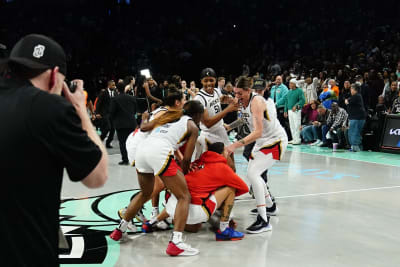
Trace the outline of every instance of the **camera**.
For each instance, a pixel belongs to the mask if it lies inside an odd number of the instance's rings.
[[[69,85],[69,89],[71,93],[74,93],[76,91],[77,87],[77,83],[73,81],[71,81]]]

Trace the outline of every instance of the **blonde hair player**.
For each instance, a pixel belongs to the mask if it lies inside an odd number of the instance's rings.
[[[232,153],[238,148],[254,142],[256,142],[251,154],[248,166],[247,176],[251,183],[256,201],[258,213],[257,220],[247,228],[247,232],[254,234],[272,230],[269,220],[266,208],[270,208],[274,205],[267,187],[261,176],[263,172],[271,167],[277,160],[281,160],[288,144],[287,136],[285,131],[280,124],[278,120],[275,106],[271,98],[267,100],[263,97],[252,92],[251,88],[251,80],[247,77],[240,77],[234,89],[235,97],[242,105],[241,110],[243,121],[249,126],[251,133],[244,138],[232,144],[226,148],[228,153]]]

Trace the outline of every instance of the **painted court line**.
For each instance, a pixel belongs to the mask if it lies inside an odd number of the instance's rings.
[[[347,158],[336,157],[332,155],[318,154],[310,152],[300,151],[290,150],[286,150],[291,152],[302,153],[312,155],[321,156],[338,159],[347,160],[351,160],[359,162],[375,164],[380,165],[386,166],[397,167],[399,168],[399,166],[397,165],[382,163],[372,162],[363,160]],[[341,153],[340,151],[339,153]]]
[[[328,192],[318,193],[307,194],[295,195],[287,196],[275,197],[275,199],[280,199],[293,198],[300,197],[319,196],[324,195],[339,194],[343,193],[360,192],[366,191],[381,190],[389,189],[400,188],[400,185],[397,186],[383,187],[370,188],[362,189],[349,190],[339,191]],[[244,199],[242,200],[235,200],[235,202],[243,202],[248,201],[252,201],[255,199]]]

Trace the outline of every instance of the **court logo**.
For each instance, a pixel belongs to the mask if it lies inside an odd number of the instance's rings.
[[[33,56],[33,57],[38,58],[39,58],[43,57],[45,48],[46,47],[42,45],[38,45],[34,47]]]
[[[60,228],[68,244],[68,248],[61,250],[59,254],[60,264],[99,264],[99,266],[114,266],[118,258],[120,248],[119,243],[109,238],[110,233],[118,226],[120,220],[117,214],[117,210],[126,206],[130,201],[140,190],[132,189],[86,198],[62,200],[60,207]],[[133,235],[141,233],[141,229],[142,223],[134,219],[133,223],[137,227],[136,231],[127,231],[128,235]],[[148,201],[142,211],[147,218],[151,213],[151,203]]]

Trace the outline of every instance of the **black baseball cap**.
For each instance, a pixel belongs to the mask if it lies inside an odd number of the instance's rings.
[[[252,89],[259,90],[264,90],[266,86],[265,85],[265,81],[262,79],[255,79],[253,85]]]
[[[214,70],[211,68],[206,68],[201,71],[201,76],[200,74],[201,79],[202,79],[206,77],[212,77],[216,78],[216,74]]]
[[[2,61],[0,61],[0,65],[7,64],[11,62],[24,66],[30,69],[42,69],[44,70],[53,68],[57,66],[59,67],[59,72],[66,76],[67,70],[66,60],[66,56],[64,50],[58,43],[46,36],[37,34],[29,34],[18,41],[12,49],[9,58]]]

